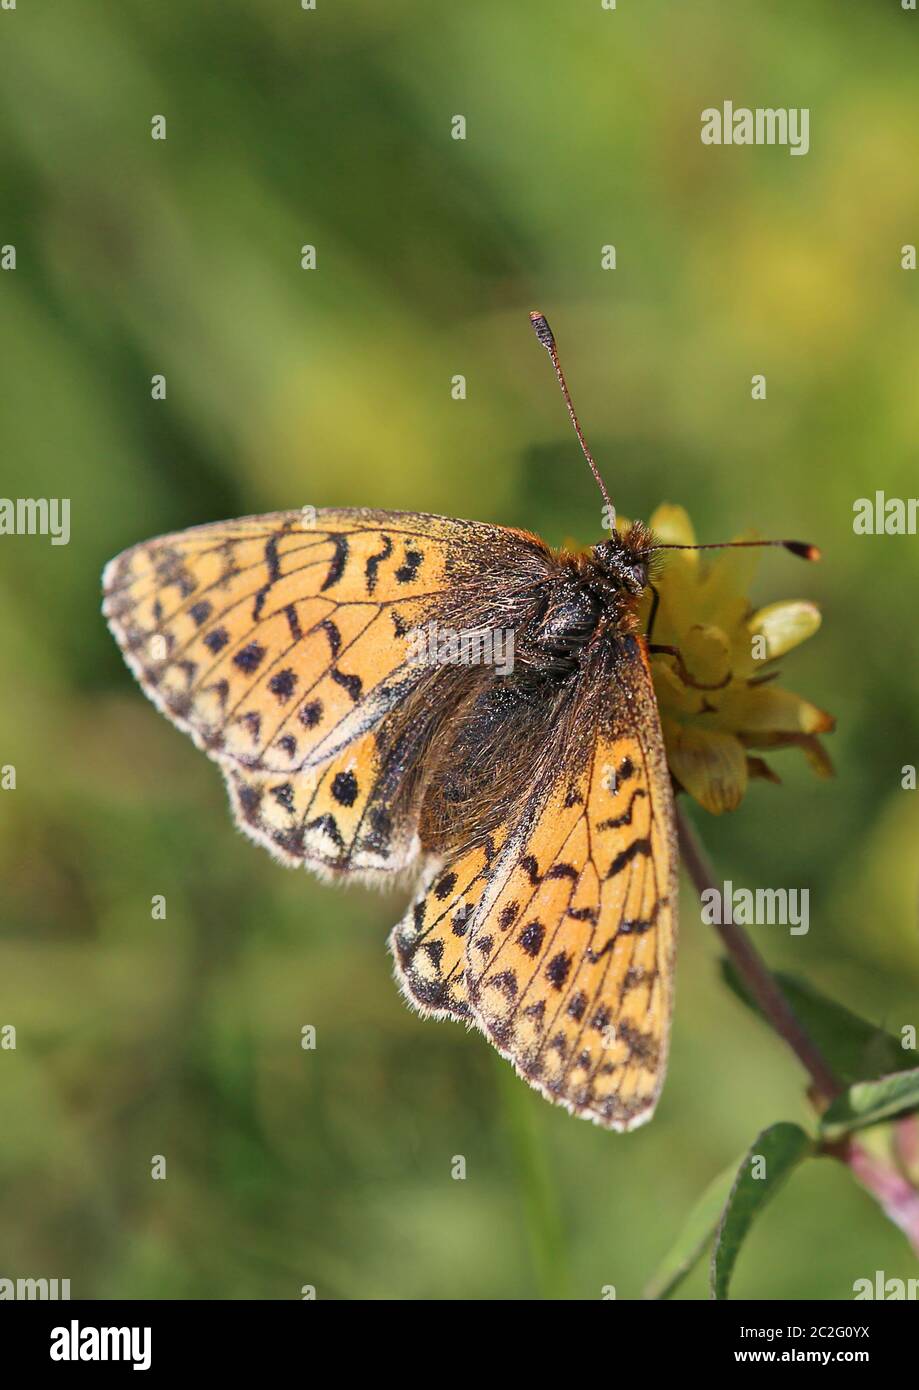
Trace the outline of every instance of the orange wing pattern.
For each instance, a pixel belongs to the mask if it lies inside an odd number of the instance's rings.
[[[200,527],[135,546],[112,560],[103,574],[105,616],[126,660],[153,703],[223,767],[240,828],[286,862],[341,873],[397,872],[417,854],[414,808],[394,825],[388,811],[395,787],[374,732],[419,681],[419,668],[409,661],[409,635],[447,595],[454,603],[465,587],[482,589],[481,577],[517,533],[481,524],[430,516],[357,510],[276,513]]]
[[[412,862],[418,853],[415,817],[394,821],[383,791],[388,785],[385,762],[374,732],[364,734],[320,767],[297,773],[281,773],[224,763],[223,769],[235,818],[242,829],[284,863],[294,866],[304,864],[320,874],[358,874],[369,876],[379,872],[395,873]]]
[[[400,987],[422,1012],[473,1023],[547,1097],[612,1129],[629,1130],[652,1114],[665,1072],[673,989],[677,863],[670,783],[644,642],[615,630],[586,664],[569,668],[546,686],[532,670],[532,622],[571,588],[576,570],[557,561],[540,541],[520,531],[415,514],[343,510],[281,513],[202,527],[135,546],[111,562],[104,574],[104,612],[128,663],[152,701],[221,766],[240,828],[283,861],[338,875],[379,876],[424,863],[417,899],[390,937]],[[430,677],[411,659],[412,632],[432,620],[476,628],[509,624],[523,636],[523,669],[507,684],[472,673]]]
[[[466,987],[466,939],[489,882],[496,856],[495,841],[492,837],[448,867],[438,863],[428,865],[419,890],[411,907],[392,933],[389,944],[396,963],[396,977],[403,995],[425,1015],[451,1018],[469,1023],[477,1021],[469,1005]]]
[[[520,821],[490,844],[436,870],[423,894],[393,934],[392,944],[402,991],[423,1011],[472,1020],[530,1083],[550,1099],[617,1131],[631,1129],[651,1117],[665,1074],[673,996],[673,971],[677,921],[677,864],[671,792],[656,706],[643,648],[632,638],[616,671],[617,688],[599,695],[596,732],[582,765],[573,768],[562,747],[552,761],[555,771],[536,789]]]

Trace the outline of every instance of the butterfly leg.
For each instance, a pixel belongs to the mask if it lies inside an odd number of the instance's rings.
[[[729,671],[721,681],[711,684],[698,682],[691,674],[686,666],[679,648],[671,645],[655,644],[649,644],[648,649],[649,655],[662,654],[668,655],[674,658],[681,679],[685,685],[695,689],[712,691],[725,688],[730,682],[733,673]]]
[[[658,612],[660,601],[660,594],[658,589],[652,582],[647,585],[653,595],[651,608],[648,621],[647,631],[645,635],[645,640],[649,643],[653,632],[654,626]]]

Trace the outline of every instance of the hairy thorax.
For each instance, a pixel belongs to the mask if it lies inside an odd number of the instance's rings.
[[[490,665],[432,667],[401,712],[394,735],[403,745],[402,757],[416,760],[419,772],[409,783],[420,802],[419,835],[426,851],[440,855],[485,840],[497,826],[513,819],[546,766],[565,748],[565,758],[578,759],[608,701],[588,698],[589,692],[612,680],[624,646],[637,629],[637,609],[647,581],[647,531],[633,529],[624,539],[616,536],[585,553],[545,551],[541,573],[523,585],[513,576],[496,576],[487,609],[475,619],[484,627],[504,623],[513,634],[513,664],[499,673]]]

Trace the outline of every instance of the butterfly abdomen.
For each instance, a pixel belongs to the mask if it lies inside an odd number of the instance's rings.
[[[452,720],[441,729],[429,748],[428,774],[419,827],[422,844],[429,852],[440,854],[481,844],[526,799],[546,752],[548,731],[558,719],[565,699],[564,690],[518,672],[514,678],[483,679],[458,707]]]

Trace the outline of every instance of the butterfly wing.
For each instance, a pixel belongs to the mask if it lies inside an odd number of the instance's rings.
[[[516,596],[538,585],[546,572],[547,548],[524,532],[414,514],[343,510],[283,513],[203,527],[136,546],[111,562],[104,574],[105,614],[126,659],[152,701],[223,768],[240,827],[287,862],[342,874],[396,872],[420,856],[419,820],[422,780],[415,796],[401,796],[407,769],[424,763],[424,719],[416,728],[413,702],[424,675],[410,655],[412,633],[442,615],[473,627],[519,618]],[[663,1079],[672,1003],[676,908],[676,853],[669,779],[646,654],[639,639],[622,638],[611,666],[579,677],[562,718],[549,717],[530,749],[540,748],[528,793],[489,834],[440,857],[427,856],[419,896],[391,939],[402,991],[423,1011],[475,1023],[530,1082],[550,1098],[611,1128],[628,1129],[650,1117]]]
[[[495,837],[489,837],[484,844],[467,851],[448,867],[437,861],[427,864],[412,905],[391,934],[389,943],[394,959],[397,982],[405,998],[425,1016],[450,1018],[470,1024],[477,1021],[467,997],[465,943],[480,902],[490,882],[497,851]],[[506,826],[501,833],[501,844],[507,838]]]
[[[466,591],[481,592],[484,577],[510,567],[537,544],[520,532],[442,517],[362,510],[303,510],[197,527],[135,546],[109,562],[103,577],[105,617],[131,669],[154,704],[223,768],[240,828],[285,861],[336,872],[395,872],[411,862],[418,849],[412,805],[393,823],[389,810],[398,790],[397,752],[379,737],[388,715],[403,703],[422,677],[410,651],[412,633],[432,619],[446,602],[457,605]]]
[[[326,764],[290,774],[226,763],[222,766],[236,823],[252,838],[289,866],[305,865],[323,875],[395,873],[409,865],[418,853],[414,806],[405,806],[401,815],[393,816],[387,797],[391,780],[375,729],[347,745]]]
[[[677,857],[671,792],[653,686],[641,640],[627,637],[613,665],[611,686],[586,677],[575,699],[574,719],[564,725],[567,745],[557,746],[521,815],[488,845],[434,871],[422,894],[392,937],[402,992],[422,1010],[475,1022],[518,1072],[547,1097],[612,1129],[629,1130],[651,1117],[664,1078],[670,1027],[677,918]],[[570,729],[588,727],[591,736],[575,740],[572,759]]]

